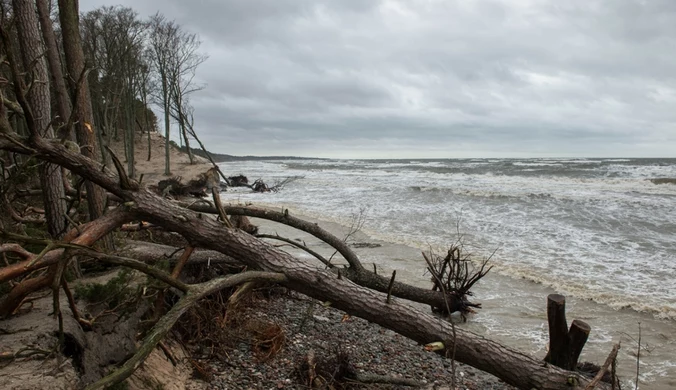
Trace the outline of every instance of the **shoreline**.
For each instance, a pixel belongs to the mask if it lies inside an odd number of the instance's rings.
[[[625,308],[617,309],[588,300],[583,300],[570,295],[567,299],[567,315],[569,322],[577,318],[588,322],[592,328],[592,332],[579,361],[603,362],[614,342],[620,341],[624,347],[620,349],[618,367],[624,386],[633,386],[636,369],[635,353],[638,328],[637,321],[642,323],[644,349],[641,358],[641,383],[653,389],[665,390],[676,386],[676,381],[670,380],[669,372],[674,369],[668,345],[673,344],[675,335],[671,334],[674,325],[673,321],[655,318],[651,314]],[[469,317],[468,322],[459,325],[473,332],[496,340],[537,358],[544,358],[548,343],[548,331],[546,313],[546,295],[558,292],[540,283],[492,271],[473,288],[475,295],[472,300],[482,304],[483,308]],[[362,231],[351,241],[381,244],[375,248],[353,248],[365,266],[370,267],[372,263],[377,263],[379,272],[389,273],[396,269],[398,278],[425,288],[430,287],[426,277],[421,276],[425,265],[418,249],[373,238]],[[328,256],[332,253],[305,233],[277,223],[252,219],[253,223],[261,226],[261,232],[273,234],[277,233],[292,239],[305,239],[312,249]],[[341,238],[350,229],[342,224],[305,215],[294,206],[289,206],[290,212],[295,216],[317,224]],[[253,202],[256,206],[280,209],[280,203],[247,199],[247,203]],[[222,193],[225,202],[240,203],[235,194]],[[420,262],[420,272],[411,269],[411,260]],[[302,252],[299,257],[314,261],[310,256]]]

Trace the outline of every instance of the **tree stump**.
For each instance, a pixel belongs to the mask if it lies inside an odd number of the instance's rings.
[[[565,297],[558,294],[550,294],[547,299],[547,311],[549,327],[549,350],[544,361],[567,370],[576,370],[578,359],[590,333],[591,329],[589,325],[583,321],[579,320],[574,320],[571,325],[570,329],[568,329],[565,313]]]

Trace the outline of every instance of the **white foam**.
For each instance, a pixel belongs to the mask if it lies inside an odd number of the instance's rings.
[[[363,207],[368,209],[369,219],[365,230],[377,238],[420,248],[442,248],[455,237],[458,220],[462,220],[461,230],[486,247],[485,254],[500,246],[499,271],[514,277],[523,277],[559,289],[566,289],[571,294],[619,308],[628,307],[652,312],[661,317],[676,318],[676,278],[662,280],[659,276],[670,272],[676,274],[674,230],[675,210],[665,204],[664,196],[676,196],[676,186],[656,186],[641,177],[674,170],[674,166],[639,166],[611,165],[604,168],[610,171],[623,170],[628,177],[609,178],[599,175],[589,177],[498,175],[488,172],[476,174],[408,170],[401,167],[428,165],[436,167],[448,166],[443,162],[374,162],[327,160],[303,160],[279,162],[262,161],[229,163],[226,168],[255,177],[282,179],[287,176],[305,176],[278,193],[265,195],[267,199],[295,206],[309,215],[339,223],[349,223],[350,214]],[[578,159],[572,160],[516,161],[526,167],[530,164],[599,163],[595,160]],[[255,201],[261,194],[240,194],[241,201]],[[324,166],[326,170],[305,170],[305,167]],[[478,161],[462,161],[457,163],[466,167]],[[659,254],[661,248],[670,248],[671,252]],[[624,281],[625,275],[635,283]]]
[[[228,163],[225,172],[240,173],[269,182],[292,176],[304,176],[277,193],[265,194],[237,193],[239,201],[267,202],[294,208],[309,216],[345,225],[351,224],[351,215],[365,207],[368,212],[363,231],[375,239],[402,244],[415,248],[441,251],[457,239],[458,227],[473,245],[471,252],[488,256],[496,247],[495,272],[516,280],[529,280],[542,287],[536,300],[523,295],[514,300],[514,285],[497,289],[481,298],[487,301],[495,300],[512,310],[525,310],[512,319],[513,313],[494,307],[472,321],[492,336],[507,338],[516,343],[525,338],[525,348],[538,354],[543,343],[541,296],[551,289],[588,302],[596,302],[607,309],[587,307],[588,315],[604,312],[595,322],[606,328],[595,328],[595,342],[609,342],[617,336],[618,321],[647,321],[640,312],[648,313],[655,321],[676,319],[676,209],[673,205],[676,195],[676,186],[651,184],[646,178],[676,176],[676,164],[633,164],[629,161],[548,159],[518,161],[492,160],[377,162],[322,160],[246,162]],[[645,375],[647,381],[676,370],[661,363],[665,359],[676,359],[674,355],[654,359]],[[525,305],[523,309],[508,306],[511,299]],[[597,352],[601,361],[608,350],[599,347]],[[410,261],[411,269],[420,266],[418,258]],[[539,165],[544,171],[524,171]],[[624,313],[634,311],[640,313],[628,318]]]

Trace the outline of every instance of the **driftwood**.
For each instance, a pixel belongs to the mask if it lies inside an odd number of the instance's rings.
[[[175,196],[190,196],[202,198],[208,196],[211,192],[212,188],[220,188],[218,172],[215,168],[212,168],[207,171],[199,175],[198,178],[190,180],[187,184],[183,184],[180,176],[170,178],[159,181],[156,188],[156,192],[164,196],[168,194]]]
[[[495,375],[507,382],[522,389],[567,389],[584,387],[590,380],[577,373],[549,365],[543,365],[542,361],[460,328],[453,328],[451,324],[396,300],[386,303],[384,292],[390,281],[385,277],[385,286],[380,288],[378,276],[366,271],[357,258],[351,258],[351,249],[344,244],[339,245],[350,266],[341,277],[330,270],[323,270],[301,261],[242,231],[226,227],[220,222],[161,198],[142,187],[123,185],[126,175],[122,169],[118,169],[119,179],[88,158],[70,151],[59,144],[47,142],[38,137],[27,140],[5,130],[0,136],[0,149],[26,154],[63,166],[101,186],[124,201],[117,210],[125,216],[118,226],[130,218],[150,222],[179,233],[187,239],[191,246],[211,249],[233,257],[243,265],[282,275],[283,285],[324,302],[330,302],[334,307],[386,327],[423,344],[438,343],[437,352],[449,357],[453,350],[455,359]],[[156,326],[143,343],[139,353],[158,341],[184,309],[183,305],[174,307]],[[105,379],[106,384],[116,383],[135,369],[142,360],[136,357]],[[391,294],[401,297],[406,295],[406,285],[395,283]],[[239,215],[249,215],[249,211],[241,207]],[[287,213],[280,217],[288,222],[292,218]],[[226,208],[229,215],[235,215],[235,208]],[[444,295],[427,289],[436,298]],[[188,293],[185,299],[197,296]],[[199,296],[207,289],[199,289]],[[607,388],[603,383],[596,388]],[[313,230],[308,225],[305,230]]]
[[[465,314],[473,311],[472,307],[480,308],[480,304],[475,304],[468,301],[466,297],[471,294],[471,287],[482,278],[490,271],[491,267],[487,267],[488,259],[483,260],[479,269],[475,269],[473,263],[468,255],[462,253],[461,247],[455,244],[447,251],[447,255],[443,258],[432,253],[428,255],[424,251],[422,254],[428,266],[427,271],[432,275],[433,291],[439,291],[445,293],[452,293],[458,297],[458,302],[454,307],[448,304],[436,306],[432,304],[432,310],[437,313],[446,314],[450,314],[449,312],[459,311],[465,320]]]
[[[285,185],[301,177],[288,177],[282,181],[275,184],[269,187],[262,179],[257,179],[251,184],[249,184],[249,180],[245,175],[239,174],[240,175],[228,177],[228,181],[230,186],[235,187],[246,187],[251,189],[252,191],[261,193],[270,192],[274,192],[278,191]]]
[[[241,174],[240,175],[232,176],[228,177],[228,182],[229,180],[231,186],[234,187],[244,186],[248,187],[248,178]]]

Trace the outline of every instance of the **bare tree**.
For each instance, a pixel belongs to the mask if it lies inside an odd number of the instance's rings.
[[[0,91],[0,150],[25,155],[66,168],[106,190],[119,206],[90,222],[68,232],[61,241],[44,242],[29,236],[12,235],[0,228],[3,241],[0,252],[15,254],[0,267],[0,283],[16,280],[10,291],[0,298],[0,316],[12,315],[28,295],[45,287],[52,285],[55,315],[64,323],[59,303],[59,289],[69,290],[63,279],[63,272],[73,254],[88,254],[93,260],[115,264],[140,271],[182,292],[173,307],[153,325],[132,357],[105,377],[86,387],[92,389],[109,387],[128,378],[169,331],[183,313],[199,300],[225,288],[252,281],[271,281],[393,330],[448,358],[453,358],[488,372],[521,389],[563,390],[589,388],[608,389],[611,385],[599,383],[577,372],[563,369],[461,328],[457,329],[444,320],[413,307],[402,300],[411,300],[439,307],[444,304],[450,312],[462,310],[467,289],[477,281],[461,263],[462,256],[451,254],[436,267],[430,260],[429,269],[444,277],[447,269],[455,269],[461,278],[448,274],[447,281],[439,280],[438,291],[416,287],[381,276],[366,269],[356,254],[345,241],[321,229],[318,225],[292,216],[287,210],[277,211],[241,206],[224,207],[214,192],[214,206],[194,203],[183,204],[162,198],[128,177],[122,164],[114,157],[116,175],[102,168],[94,153],[76,153],[61,143],[44,138],[31,102],[27,98],[29,88],[11,49],[6,51],[12,82],[4,82]],[[136,259],[113,256],[86,248],[123,224],[132,221],[145,221],[183,237],[190,244],[171,274]],[[295,257],[262,240],[228,224],[228,215],[250,216],[279,222],[311,234],[336,249],[348,265],[344,268],[329,263],[316,265]],[[75,99],[75,118],[85,129],[92,126],[81,99],[89,98],[81,91],[86,85],[82,51],[79,42],[72,34],[77,32],[77,6],[74,0],[59,0],[65,47],[76,64],[68,64]],[[179,279],[183,265],[189,261],[194,248],[206,248],[248,270],[242,273],[215,278],[202,283],[188,284]],[[27,136],[18,133],[16,124],[7,120],[8,110],[24,113]],[[38,255],[8,240],[26,243],[40,242],[48,246]],[[74,319],[83,325],[88,321],[79,316],[73,300],[69,302]],[[16,102],[5,99],[5,89],[10,83],[13,88]],[[617,352],[615,347],[605,365],[605,370],[613,361]],[[3,43],[11,39],[0,23]],[[91,151],[97,150],[89,143],[83,143]],[[210,218],[206,213],[217,214],[220,219]],[[482,267],[477,275],[485,273]]]
[[[171,60],[170,74],[171,98],[171,117],[178,122],[180,133],[185,143],[190,162],[194,164],[194,157],[190,145],[190,134],[187,121],[188,112],[192,110],[189,106],[189,95],[197,91],[201,90],[204,86],[197,85],[194,81],[197,67],[205,61],[208,57],[198,52],[200,42],[196,34],[179,31]]]
[[[143,57],[145,33],[145,25],[139,18],[137,13],[130,8],[117,7],[102,7],[89,12],[82,16],[84,50],[86,56],[93,66],[94,70],[89,78],[93,86],[93,102],[94,110],[101,121],[106,132],[106,143],[111,135],[118,140],[119,130],[122,128],[129,176],[135,177],[134,156],[134,141],[138,105],[136,103],[140,90],[139,81],[144,68]]]
[[[150,114],[153,112],[149,108],[149,103],[148,99],[151,93],[153,86],[153,82],[150,77],[150,65],[149,67],[150,60],[147,56],[147,50],[144,54],[138,81],[140,101],[143,107],[143,120],[144,128],[147,133],[148,150],[147,161],[151,160],[152,155],[151,134],[151,130],[155,130],[157,120],[154,114],[151,122]]]
[[[79,28],[79,17],[77,0],[58,0],[60,24],[66,61],[66,66],[71,94],[74,98],[73,115],[76,137],[83,155],[98,162],[100,156],[97,151],[96,132],[94,121],[91,101]],[[87,192],[87,200],[90,220],[95,220],[103,214],[105,195],[103,189],[97,186],[90,181],[84,181]],[[111,246],[112,242],[108,241],[106,246]]]
[[[168,20],[162,15],[157,13],[149,20],[149,52],[152,59],[154,72],[156,73],[158,80],[158,84],[160,89],[157,94],[157,99],[163,110],[164,114],[165,138],[165,175],[171,175],[170,164],[170,121],[171,99],[171,76],[172,51],[176,41],[179,30],[179,26],[173,22]]]
[[[50,86],[46,63],[43,54],[45,50],[41,38],[35,4],[30,1],[14,0],[13,4],[24,66],[25,71],[30,75],[31,86],[26,96],[35,117],[35,127],[45,138],[54,138],[51,120]],[[61,168],[56,165],[45,163],[40,166],[39,175],[42,188],[46,219],[49,233],[54,237],[60,237],[65,233],[66,223],[65,215],[66,207]]]
[[[59,136],[63,139],[74,139],[70,129],[65,126],[71,112],[70,102],[63,74],[61,60],[56,38],[50,14],[49,5],[46,0],[36,0],[36,2],[42,34],[46,48],[46,52],[52,84],[52,92],[56,97],[55,102],[58,115],[58,120],[54,122],[59,125]]]
[[[149,47],[159,87],[157,99],[164,112],[166,145],[165,149],[166,157],[165,174],[170,175],[169,154],[170,119],[174,119],[179,125],[179,136],[185,141],[191,164],[194,160],[190,148],[189,133],[187,127],[188,98],[190,94],[203,88],[194,82],[196,68],[206,60],[207,56],[198,52],[200,42],[196,34],[189,33],[185,31],[173,21],[169,21],[159,13],[150,18],[150,37]]]
[[[584,388],[591,380],[579,373],[559,368],[461,328],[453,329],[451,324],[396,300],[390,301],[373,277],[360,278],[341,269],[334,272],[302,261],[246,233],[157,196],[142,187],[131,185],[123,170],[118,167],[119,179],[99,170],[91,160],[68,151],[60,145],[45,142],[40,139],[25,139],[0,128],[0,148],[18,153],[33,153],[38,157],[64,166],[104,187],[131,206],[118,207],[115,213],[90,226],[85,227],[75,243],[82,245],[91,244],[94,233],[113,228],[126,221],[135,220],[147,221],[180,234],[194,247],[208,248],[234,258],[249,269],[260,269],[268,273],[243,273],[239,279],[231,275],[192,285],[186,285],[167,273],[156,270],[137,260],[116,258],[111,260],[157,277],[186,293],[147,335],[133,357],[106,377],[87,388],[100,389],[122,381],[134,371],[187,309],[203,297],[233,285],[233,280],[274,280],[292,289],[324,302],[328,301],[334,307],[384,326],[425,345],[446,357],[454,350],[455,359],[491,373],[521,389],[567,390]],[[53,251],[36,260],[36,255],[14,247],[10,249],[22,253],[25,259],[14,265],[0,268],[0,281],[21,276],[59,261],[62,252]],[[10,311],[24,295],[41,286],[41,279],[33,278],[14,288],[0,306],[0,313]],[[261,216],[291,224],[296,224],[288,213],[254,209],[247,211],[247,207],[227,207],[228,213]],[[324,236],[327,242],[340,247],[350,266],[358,269],[357,274],[368,272],[340,239],[329,234]],[[406,295],[405,287],[390,289],[393,297]],[[307,230],[319,231],[316,224],[297,222]],[[609,389],[608,384],[598,384],[596,389]],[[219,207],[218,213],[225,218],[226,209]],[[439,291],[426,290],[434,295],[443,296]],[[408,286],[409,291],[416,290],[414,286]],[[106,258],[98,254],[97,259]]]

